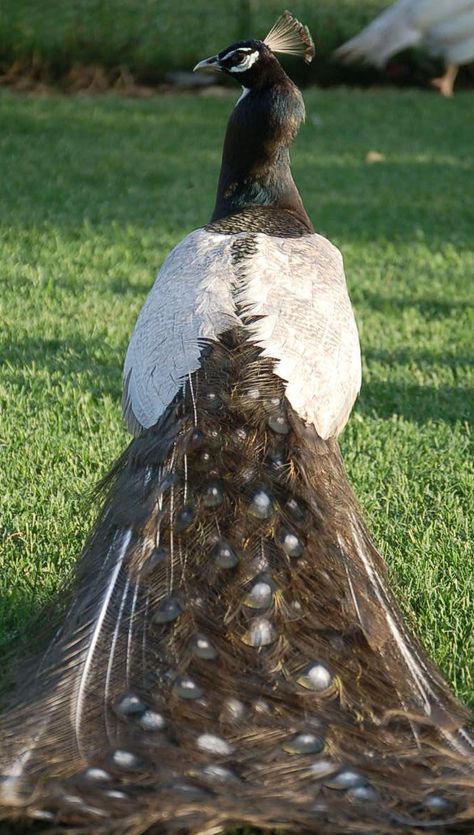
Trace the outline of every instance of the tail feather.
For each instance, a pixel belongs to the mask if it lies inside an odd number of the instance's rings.
[[[61,628],[22,690],[17,691],[0,725],[0,817],[50,820],[69,830],[100,833],[217,832],[238,822],[290,831],[327,833],[468,832],[474,818],[474,773],[466,713],[405,626],[388,588],[383,561],[369,539],[346,478],[336,442],[322,440],[291,411],[271,364],[235,330],[205,352],[201,367],[155,427],[133,441],[112,472],[103,513],[76,570],[71,604]]]
[[[105,587],[105,591],[96,617],[92,621],[90,633],[88,637],[84,655],[78,665],[77,681],[72,698],[72,719],[77,749],[81,757],[85,755],[82,736],[82,726],[84,719],[85,705],[88,689],[89,679],[93,671],[93,666],[96,661],[96,654],[109,608],[116,588],[123,563],[132,535],[132,530],[126,530],[122,536],[118,548],[118,553],[109,578]],[[120,627],[124,601],[130,582],[127,578],[121,597],[120,606],[114,628],[110,653],[105,682],[106,696],[109,686],[109,682],[115,647]]]

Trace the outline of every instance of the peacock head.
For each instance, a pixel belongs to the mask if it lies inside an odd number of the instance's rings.
[[[238,81],[243,87],[248,89],[259,86],[278,72],[279,64],[273,53],[283,53],[301,56],[309,63],[315,55],[314,45],[309,30],[293,17],[287,10],[276,22],[264,40],[253,39],[236,42],[220,52],[216,55],[201,61],[194,67],[194,71],[215,72],[223,72]]]
[[[216,55],[201,61],[195,66],[194,71],[215,72],[223,72],[236,80],[245,87],[249,88],[259,83],[269,75],[273,74],[278,63],[273,54],[263,41],[255,40],[242,40],[231,45]]]

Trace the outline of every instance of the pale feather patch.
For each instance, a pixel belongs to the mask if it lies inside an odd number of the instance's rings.
[[[239,48],[234,48],[223,54],[221,52],[220,57],[220,61],[225,61],[229,59],[235,52],[252,52],[254,48],[250,47],[237,47]]]
[[[250,88],[246,88],[245,86],[242,86],[242,92],[235,105],[234,108],[247,96],[250,91]]]
[[[15,760],[10,765],[7,774],[3,775],[0,784],[0,800],[2,804],[14,806],[21,806],[24,801],[21,792],[22,778],[24,774],[25,767],[32,756],[34,746],[30,748],[22,750]]]
[[[474,56],[474,5],[472,0],[456,0],[455,5],[452,0],[417,0],[400,0],[382,12],[359,33],[341,46],[334,53],[337,58],[345,62],[366,61],[382,68],[391,56],[408,47],[423,45],[429,52],[443,56],[447,63],[461,63],[470,61]]]
[[[243,265],[244,277],[236,300],[249,316],[258,318],[249,327],[250,339],[263,349],[263,355],[276,360],[275,372],[286,384],[286,395],[292,407],[307,422],[313,424],[323,439],[339,434],[347,421],[361,385],[361,365],[358,332],[347,290],[341,254],[328,240],[317,234],[295,239],[277,238],[259,234],[255,236],[256,254]]]
[[[439,703],[439,699],[431,686],[429,678],[429,673],[423,660],[415,655],[405,634],[403,625],[396,621],[392,607],[389,607],[385,590],[361,538],[359,522],[356,516],[352,513],[352,532],[357,549],[357,553],[363,564],[367,577],[384,613],[391,633],[399,652],[412,676],[413,684],[418,693],[425,712],[427,716],[431,715],[433,703]]]
[[[315,54],[315,47],[310,33],[308,27],[300,23],[289,11],[285,11],[277,20],[265,38],[264,43],[272,52],[288,54],[303,57],[307,64],[311,62]]]
[[[233,326],[244,324],[251,340],[262,348],[263,355],[276,360],[275,373],[285,382],[287,399],[300,417],[314,426],[323,439],[339,434],[347,421],[361,383],[360,352],[357,329],[346,286],[341,254],[328,240],[316,234],[294,239],[277,238],[262,234],[252,235],[257,250],[236,268],[232,261],[232,244],[240,235],[222,235],[200,229],[192,233],[168,256],[138,318],[125,361],[124,414],[131,431],[154,425],[193,372],[199,369],[202,342],[217,340],[221,333]],[[241,310],[258,320],[249,326],[238,314]]]
[[[258,59],[260,54],[258,50],[255,50],[247,55],[245,59],[240,63],[229,68],[229,71],[233,73],[240,73],[248,71],[255,63]]]
[[[118,554],[110,577],[105,589],[100,607],[93,622],[93,626],[83,662],[80,667],[80,672],[73,701],[71,718],[74,729],[76,742],[79,753],[83,756],[82,727],[85,716],[85,704],[88,692],[88,684],[92,669],[92,665],[101,635],[104,623],[121,568],[132,536],[132,530],[126,530],[122,536]],[[117,545],[114,539],[112,549]]]
[[[199,369],[202,345],[209,341],[216,341],[220,334],[238,323],[231,292],[232,280],[231,245],[233,238],[199,229],[186,237],[169,255],[165,261],[139,315],[125,358],[123,408],[128,428],[134,434],[139,434],[141,429],[153,426],[193,373]]]
[[[140,586],[138,582],[135,584],[128,626],[126,661],[126,679],[127,687],[129,686],[130,678],[130,672],[133,652],[135,645],[133,639],[133,635],[135,620],[135,614],[139,590]]]
[[[115,655],[124,611],[128,596],[130,580],[127,576],[122,594],[119,610],[117,615],[113,633],[112,640],[108,657],[104,689],[104,713],[107,737],[110,743],[112,740],[112,733],[110,728],[109,701],[110,686],[115,667]]]
[[[421,30],[410,20],[410,16],[405,13],[400,14],[401,9],[400,4],[395,4],[382,12],[366,27],[362,31],[335,50],[334,57],[344,62],[366,61],[380,68],[384,66],[391,55],[407,47],[419,45],[421,38]],[[408,1],[412,6],[412,0]]]

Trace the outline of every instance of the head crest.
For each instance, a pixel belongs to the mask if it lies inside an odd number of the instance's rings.
[[[307,64],[311,62],[315,54],[315,47],[310,33],[308,27],[300,23],[289,11],[285,11],[277,20],[265,38],[264,43],[272,52],[289,54],[303,57]]]

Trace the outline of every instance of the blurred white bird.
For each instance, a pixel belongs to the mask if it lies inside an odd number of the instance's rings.
[[[395,4],[385,10],[357,35],[345,43],[335,51],[335,57],[346,62],[364,60],[378,67],[383,67],[391,56],[405,48],[415,46],[422,46],[432,54],[442,56],[446,70],[443,76],[432,80],[432,84],[445,96],[452,96],[454,83],[460,66],[474,59],[474,0],[399,0]]]

